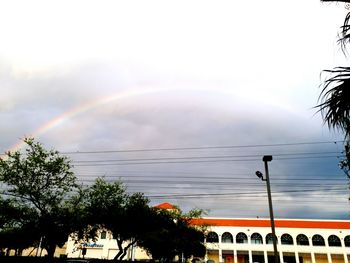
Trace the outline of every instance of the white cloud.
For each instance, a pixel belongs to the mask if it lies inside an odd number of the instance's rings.
[[[46,144],[61,150],[76,150],[171,147],[211,145],[239,145],[318,140],[331,140],[339,136],[322,127],[320,116],[313,117],[318,92],[319,74],[322,69],[334,67],[341,60],[336,43],[336,35],[346,13],[342,5],[329,5],[314,1],[293,1],[289,3],[274,0],[241,2],[225,1],[126,1],[15,1],[0,1],[0,33],[2,37],[0,48],[0,83],[1,87],[0,116],[2,122],[0,147],[4,150],[16,143],[17,139],[32,134]],[[184,166],[185,172],[229,173],[233,170],[248,174],[262,165],[260,161],[252,165]],[[214,207],[213,214],[225,214],[230,203],[225,200],[205,200],[204,207]],[[170,171],[168,166],[143,167],[138,172],[162,173]],[[83,172],[113,173],[112,169],[95,167]],[[277,171],[284,173],[289,170],[289,166],[279,163]],[[180,199],[178,203],[202,205],[194,201]],[[265,207],[257,211],[252,210],[252,215],[265,211]],[[265,149],[258,150],[256,154],[266,154]],[[179,165],[172,167],[175,172],[181,169]],[[312,169],[305,164],[304,169]]]

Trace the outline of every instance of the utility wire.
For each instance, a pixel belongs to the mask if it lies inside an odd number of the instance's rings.
[[[122,165],[120,166],[127,165],[140,165],[161,164],[173,164],[200,163],[208,163],[229,162],[244,162],[261,161],[261,159],[231,159],[227,160],[223,159],[224,160],[196,160],[174,161],[164,161],[136,162],[112,163],[97,163],[79,164],[73,165],[77,167],[90,166],[105,166]],[[275,160],[286,160],[307,159],[311,159],[332,158],[338,158],[338,156],[315,156],[313,157],[299,157],[291,158],[293,157],[287,158],[275,158]]]
[[[122,162],[143,161],[149,161],[176,160],[182,160],[203,159],[210,159],[231,158],[244,158],[257,157],[261,157],[261,155],[254,154],[256,155],[231,155],[209,156],[196,156],[174,157],[168,157],[146,158],[118,159],[102,160],[76,160],[72,162],[75,163],[92,163],[90,162],[96,163],[117,162]],[[300,153],[286,153],[274,154],[274,157],[283,156],[309,155],[313,155],[334,154],[342,154],[339,152],[304,152]]]
[[[167,198],[171,197],[175,198],[188,198],[207,197],[229,196],[246,195],[250,195],[253,193],[251,192],[235,192],[231,193],[213,193],[193,194],[179,194],[159,195],[149,195],[146,197],[153,198]],[[288,190],[276,192],[272,193],[272,197],[273,196],[277,194],[290,193],[297,193],[307,191],[316,191],[312,189],[306,189],[304,190]],[[265,192],[260,191],[262,192],[256,192],[253,194],[265,194]],[[337,190],[333,189],[335,190],[330,190],[333,192],[344,191],[342,190]]]
[[[342,141],[321,141],[317,142],[307,142],[291,143],[269,144],[264,144],[258,145],[260,144],[250,145],[233,145],[211,146],[188,147],[159,148],[139,149],[112,150],[106,150],[84,151],[72,151],[60,152],[63,154],[95,154],[112,153],[143,152],[166,151],[175,151],[194,150],[217,149],[222,149],[245,148],[249,148],[270,147],[293,146],[307,145],[328,144],[333,144],[342,143]]]
[[[176,177],[166,176],[168,175],[162,176],[154,176],[132,175],[125,175],[124,173],[121,175],[100,175],[101,177],[106,178],[132,179],[134,182],[134,178],[138,178],[145,179],[146,182],[149,179],[154,179],[156,180],[164,178],[177,179],[197,179],[206,180],[234,180],[232,181],[241,180],[246,180],[257,181],[256,177],[248,178],[250,177],[220,177],[212,176],[208,177],[204,176],[187,176],[177,175]],[[342,181],[349,182],[349,179],[347,177],[341,178],[331,178],[335,175],[328,175],[330,178],[317,177],[307,178],[285,178],[275,177],[271,178],[270,182],[281,181]],[[77,176],[79,180],[84,180],[84,178],[88,178],[90,181],[91,175],[78,174]],[[247,174],[247,176],[251,176],[253,174]]]

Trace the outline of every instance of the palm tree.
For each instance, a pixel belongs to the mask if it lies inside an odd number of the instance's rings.
[[[325,80],[319,98],[320,103],[316,106],[321,113],[325,123],[327,123],[329,128],[337,129],[344,133],[345,147],[344,154],[345,158],[340,161],[339,166],[350,179],[350,98],[350,67],[337,67],[332,70],[325,70],[325,72],[330,73],[332,76]],[[341,27],[341,32],[339,40],[344,54],[346,54],[346,49],[350,42],[350,11],[346,16],[343,24]],[[350,0],[320,0],[323,2],[343,2],[350,3]]]
[[[325,72],[331,73],[333,75],[325,81],[321,92],[319,98],[320,104],[317,106],[322,115],[325,122],[331,128],[337,129],[345,133],[345,139],[350,139],[350,72],[350,67],[338,67],[332,70],[326,70]]]

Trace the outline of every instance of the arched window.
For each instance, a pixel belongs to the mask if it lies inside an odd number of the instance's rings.
[[[225,232],[224,234],[223,232],[221,239],[222,243],[233,243],[233,237],[231,233],[227,232]]]
[[[236,237],[236,243],[247,243],[248,241],[247,235],[244,233],[241,232],[237,234]]]
[[[350,235],[349,235],[344,238],[345,247],[350,247]]]
[[[330,235],[328,238],[328,245],[331,247],[339,247],[341,246],[341,242],[339,237],[335,235]]]
[[[325,246],[325,242],[323,237],[320,235],[317,234],[312,237],[312,242],[313,246]]]
[[[219,241],[218,234],[214,232],[209,232],[207,236],[206,242],[207,241],[209,243],[218,243]]]
[[[281,244],[286,245],[293,245],[293,239],[291,235],[287,234],[283,234],[281,237]]]
[[[273,244],[273,235],[274,234],[270,233],[266,235],[266,244]],[[276,245],[278,243],[277,236],[276,238]]]
[[[251,243],[254,244],[263,244],[263,240],[261,235],[258,233],[253,233],[251,236]]]
[[[297,245],[305,246],[309,246],[309,241],[307,236],[303,234],[299,234],[296,239],[297,243]]]
[[[106,239],[107,233],[106,231],[102,231],[100,235],[101,240],[102,239]]]

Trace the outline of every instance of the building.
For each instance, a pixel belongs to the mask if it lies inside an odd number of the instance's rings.
[[[70,238],[68,239],[66,247],[66,256],[69,258],[79,258],[83,257],[83,248],[86,248],[84,258],[112,259],[116,256],[119,250],[118,249],[117,240],[113,239],[112,234],[107,231],[102,230],[99,233],[98,239],[95,241],[91,241],[82,245],[75,243],[75,241]],[[128,251],[127,256],[126,254],[125,260],[144,259],[150,259],[146,252],[142,249],[137,247],[131,247]]]
[[[276,235],[278,240],[277,249],[280,262],[293,263],[350,263],[350,221],[340,220],[313,220],[275,219],[276,231]],[[207,251],[205,258],[200,260],[211,263],[265,263],[274,262],[274,257],[270,220],[257,218],[251,219],[225,218],[203,218],[191,220],[194,225],[207,225],[206,243]],[[116,240],[106,231],[101,231],[99,237],[96,241],[83,245],[86,249],[86,253],[85,257],[90,258],[112,259],[117,254],[118,250]],[[76,244],[70,239],[67,243],[66,255],[69,257],[82,257],[82,247]],[[149,257],[146,252],[137,247],[132,247],[128,253],[125,259],[148,259]],[[175,210],[177,208],[168,203],[164,203],[157,206],[157,208]]]
[[[278,241],[277,249],[280,262],[297,263],[319,263],[323,262],[336,263],[349,263],[350,257],[350,221],[310,220],[281,220],[275,220],[276,228],[276,234]],[[270,221],[266,219],[235,219],[213,218],[194,219],[194,224],[205,224],[209,226],[206,241],[207,253],[206,260],[210,260],[216,263],[238,263],[249,262],[253,263],[258,262],[274,262],[273,255],[272,235],[271,232]]]

